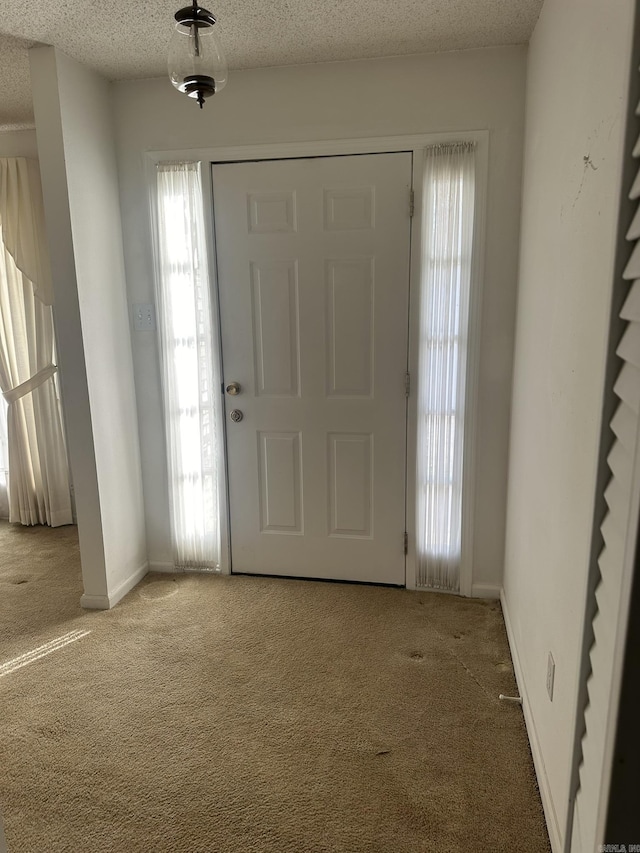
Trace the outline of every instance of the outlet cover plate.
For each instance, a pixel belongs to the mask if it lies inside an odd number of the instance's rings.
[[[135,304],[132,306],[133,312],[134,327],[135,331],[155,331],[155,314],[153,304]]]

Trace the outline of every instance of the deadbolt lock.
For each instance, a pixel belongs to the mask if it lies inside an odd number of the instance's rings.
[[[233,422],[237,423],[243,420],[243,412],[237,409],[235,409],[230,412],[230,417]]]

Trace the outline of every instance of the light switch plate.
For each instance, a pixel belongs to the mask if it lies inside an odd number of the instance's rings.
[[[154,304],[133,304],[133,309],[134,329],[137,331],[152,331],[156,329],[155,320]]]

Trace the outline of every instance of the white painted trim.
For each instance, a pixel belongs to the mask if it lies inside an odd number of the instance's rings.
[[[201,162],[201,172],[204,206],[204,223],[210,281],[210,304],[212,328],[217,330],[218,339],[217,356],[221,386],[218,390],[222,396],[222,416],[221,420],[222,432],[222,440],[218,445],[218,470],[222,480],[219,491],[220,567],[220,574],[230,575],[231,571],[231,551],[228,468],[225,400],[222,388],[225,384],[222,345],[222,332],[221,327],[214,212],[213,175],[210,163],[207,164],[206,175]]]
[[[172,562],[149,562],[149,573],[174,574],[186,574],[209,575],[218,577],[228,573],[221,570],[220,571],[208,569],[185,568],[176,567]]]
[[[414,214],[411,225],[411,246],[409,296],[408,341],[407,368],[411,378],[410,394],[407,403],[405,503],[405,527],[408,535],[405,565],[405,584],[407,589],[414,590],[418,589],[417,583],[416,478],[417,434],[417,390],[419,355],[419,337],[422,243],[424,147],[413,151],[413,165],[412,186],[414,194]]]
[[[383,153],[395,151],[416,151],[429,145],[451,141],[476,141],[481,137],[488,137],[488,131],[483,129],[465,131],[449,131],[425,134],[295,142],[282,142],[192,149],[154,150],[145,152],[144,156],[153,163],[175,160],[186,160],[204,162],[226,162],[261,159],[280,159],[317,156],[335,156],[368,153]]]
[[[415,589],[419,592],[434,593],[440,595],[454,596],[460,598],[460,593],[454,590],[442,589],[432,587],[422,586],[416,586]]]
[[[182,573],[183,570],[176,568],[172,562],[149,562],[149,573]]]
[[[462,546],[460,576],[460,594],[464,596],[473,595],[473,571],[475,500],[479,395],[479,374],[481,337],[481,324],[484,282],[486,231],[486,218],[488,191],[489,149],[489,131],[477,137],[476,182],[475,211],[468,324],[466,389],[463,460],[462,515]]]
[[[134,588],[147,573],[150,565],[146,562],[134,572],[131,576],[120,583],[112,592],[107,595],[87,595],[86,593],[81,596],[80,603],[81,607],[88,609],[110,609],[116,605],[130,591]]]
[[[127,579],[122,582],[108,595],[109,605],[110,608],[114,606],[145,577],[148,572],[148,562],[146,562],[141,566]]]
[[[89,609],[106,610],[110,609],[109,598],[107,595],[87,595],[86,593],[81,596],[80,602],[80,606],[85,609]]]
[[[500,599],[502,590],[501,586],[492,584],[476,583],[478,584],[472,584],[471,591],[471,597],[496,600]]]
[[[552,853],[563,853],[563,839],[554,805],[549,781],[530,703],[512,624],[510,619],[506,597],[503,588],[500,594],[500,599],[507,636],[513,664],[515,677],[519,693],[522,699],[522,708],[545,817],[547,828],[550,838]]]

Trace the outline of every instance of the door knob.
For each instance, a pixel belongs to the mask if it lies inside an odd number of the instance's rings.
[[[233,422],[237,423],[243,420],[243,412],[237,409],[235,409],[230,412],[230,417]]]
[[[239,383],[235,382],[232,382],[227,385],[225,390],[228,394],[232,396],[238,396],[241,392],[241,387]]]

